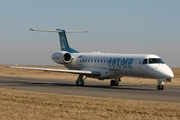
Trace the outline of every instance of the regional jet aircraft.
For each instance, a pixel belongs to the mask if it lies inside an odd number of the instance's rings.
[[[38,68],[28,67],[12,66],[9,67],[13,68],[21,68],[25,69],[42,70],[58,72],[64,72],[68,73],[79,74],[79,75],[76,81],[76,85],[78,86],[82,86],[84,85],[84,81],[87,77],[96,78],[99,80],[110,79],[111,79],[110,84],[112,86],[118,86],[120,81],[123,76],[126,76],[142,78],[150,78],[157,79],[157,90],[164,90],[164,82],[172,82],[173,80],[174,75],[172,71],[163,61],[159,56],[152,54],[126,54],[104,53],[98,52],[86,53],[78,52],[78,51],[72,48],[68,45],[68,42],[66,37],[66,33],[77,32],[88,32],[86,31],[71,31],[59,29],[53,30],[40,30],[30,29],[31,31],[50,32],[54,32],[59,34],[59,35],[61,50],[54,53],[51,55],[52,60],[58,64],[63,64],[67,69],[68,70],[62,69],[58,69]]]

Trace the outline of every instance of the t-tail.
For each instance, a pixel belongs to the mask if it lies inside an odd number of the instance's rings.
[[[78,53],[78,51],[70,47],[67,40],[66,33],[77,33],[86,32],[88,31],[78,30],[64,30],[58,29],[54,30],[50,30],[36,29],[29,29],[32,31],[49,32],[54,32],[59,34],[60,45],[61,51],[68,51],[70,53]]]

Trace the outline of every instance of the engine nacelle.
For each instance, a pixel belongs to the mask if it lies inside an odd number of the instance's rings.
[[[60,51],[53,53],[51,57],[51,59],[55,62],[59,64],[67,64],[71,62],[72,61],[72,57],[70,53],[65,51]]]

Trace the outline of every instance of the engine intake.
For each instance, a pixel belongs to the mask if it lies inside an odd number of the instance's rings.
[[[53,53],[51,57],[53,61],[59,64],[67,64],[71,62],[72,61],[72,57],[70,53],[65,51],[59,51],[54,53]]]

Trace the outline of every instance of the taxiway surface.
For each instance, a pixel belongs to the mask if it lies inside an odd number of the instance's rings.
[[[85,86],[77,86],[75,85],[75,81],[69,80],[59,80],[39,79],[30,78],[10,77],[6,77],[0,76],[0,88],[6,88],[10,89],[14,88],[17,90],[34,91],[38,92],[55,93],[61,94],[78,95],[92,96],[99,97],[120,98],[124,99],[143,100],[157,101],[166,102],[180,102],[180,87],[169,86],[165,86],[165,90],[161,91],[156,91],[156,86],[152,85],[145,85],[125,84],[121,84],[118,86],[110,86],[109,83],[105,82],[95,82],[85,81]]]

